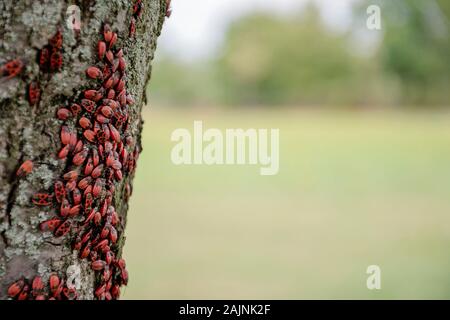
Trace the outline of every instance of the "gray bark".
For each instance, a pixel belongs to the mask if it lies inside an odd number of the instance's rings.
[[[32,204],[30,199],[34,193],[51,189],[53,184],[64,172],[67,163],[55,157],[61,147],[59,135],[62,122],[55,117],[58,108],[83,92],[92,82],[85,76],[85,70],[97,60],[97,43],[100,37],[103,22],[109,23],[119,36],[117,45],[123,48],[127,67],[127,92],[131,93],[136,102],[130,110],[130,129],[135,142],[139,145],[142,126],[141,109],[145,101],[145,88],[150,76],[152,59],[165,16],[166,0],[145,0],[142,16],[136,23],[136,38],[129,37],[129,28],[134,0],[122,0],[74,1],[81,8],[81,29],[78,34],[66,26],[66,9],[74,2],[67,0],[2,0],[0,4],[0,65],[19,57],[26,65],[20,76],[9,79],[0,77],[0,299],[5,299],[8,286],[21,277],[30,279],[39,274],[45,282],[53,271],[65,275],[69,266],[77,265],[80,269],[82,289],[77,292],[80,299],[93,299],[95,278],[89,261],[80,259],[70,246],[72,234],[56,239],[51,232],[40,232],[38,224],[55,214],[56,207],[39,207]],[[38,52],[56,32],[59,27],[63,34],[63,64],[61,70],[51,74],[41,73],[36,59]],[[132,181],[132,176],[126,175],[122,181],[116,184],[113,203],[122,220],[119,230],[119,257],[124,241],[124,230],[128,206],[124,186]],[[31,81],[39,81],[42,92],[39,103],[33,107],[29,105],[26,94],[27,86]],[[20,180],[15,173],[21,163],[28,158],[34,162],[33,172]]]

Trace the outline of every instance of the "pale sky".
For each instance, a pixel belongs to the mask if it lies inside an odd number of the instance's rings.
[[[289,15],[306,4],[309,0],[172,0],[172,6],[173,10],[171,18],[166,20],[162,33],[158,43],[159,49],[180,59],[193,60],[207,58],[215,54],[223,39],[224,33],[231,21],[243,15],[256,11],[261,11],[283,15]],[[355,0],[312,0],[320,6],[324,20],[331,28],[346,28],[349,20],[351,5]]]

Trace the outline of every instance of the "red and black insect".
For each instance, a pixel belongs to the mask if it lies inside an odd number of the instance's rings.
[[[13,298],[20,294],[22,291],[25,285],[25,283],[23,279],[20,279],[9,286],[8,291],[8,296],[9,296]]]
[[[111,40],[109,42],[109,48],[112,48],[116,43],[118,39],[118,37],[117,33],[113,32],[112,35]]]
[[[100,178],[97,178],[95,181],[92,191],[92,195],[96,198],[101,194],[104,184],[104,180]]]
[[[56,181],[54,185],[54,189],[55,197],[58,203],[62,203],[66,196],[66,190],[63,182],[61,181]]]
[[[142,14],[143,6],[142,0],[136,0],[136,1],[133,7],[133,15],[137,17],[138,18],[140,18]]]
[[[71,111],[69,109],[62,107],[63,108],[58,109],[57,114],[57,118],[60,120],[64,120],[62,121],[69,119],[71,115]]]
[[[52,72],[60,70],[62,66],[63,62],[63,57],[61,52],[59,51],[54,51],[51,53],[50,60],[50,71],[52,71]]]
[[[74,155],[73,160],[72,158],[72,163],[77,166],[81,165],[85,162],[86,158],[88,155],[88,149],[86,148],[82,148],[84,149]]]
[[[54,50],[57,49],[61,49],[63,44],[63,36],[60,30],[58,30],[54,36],[49,40],[49,44]]]
[[[10,61],[9,61],[0,67],[0,73],[2,77],[6,77],[6,79],[10,79],[17,76],[22,72],[24,65],[24,63],[19,59],[15,59]]]
[[[86,111],[90,113],[93,113],[96,109],[96,103],[94,101],[87,99],[82,99],[81,104]]]
[[[69,212],[69,216],[72,217],[73,217],[79,214],[81,209],[81,204],[77,204],[79,205],[76,205],[70,208]]]
[[[96,179],[97,178],[98,178],[102,175],[104,166],[103,164],[99,164],[98,166],[94,168],[91,174],[92,177]]]
[[[92,127],[92,124],[90,120],[86,117],[81,117],[79,120],[79,124],[83,129],[87,129]]]
[[[62,217],[67,217],[69,214],[71,207],[69,201],[66,199],[64,199],[61,204],[60,209],[59,215]]]
[[[55,297],[59,296],[59,295],[62,290],[62,283],[59,278],[56,274],[52,274],[49,279],[49,285],[51,294],[52,292],[53,297]]]
[[[92,195],[92,191],[90,189],[86,194],[85,198],[84,207],[85,213],[90,213],[92,210],[92,205],[94,200]]]
[[[109,43],[112,37],[112,33],[111,28],[109,25],[110,24],[104,24],[103,31],[103,35],[106,42]]]
[[[36,297],[42,295],[44,287],[44,284],[41,277],[39,276],[37,276],[33,279],[32,284],[32,295]]]
[[[91,267],[93,270],[98,271],[103,270],[105,268],[106,264],[106,262],[102,260],[97,260],[93,262],[92,261]]]
[[[41,231],[53,231],[61,225],[62,221],[61,219],[57,218],[53,218],[51,219],[40,223],[39,227]]]
[[[21,301],[26,300],[30,297],[29,296],[30,286],[27,284],[25,284],[22,290],[18,296],[17,295],[17,300]]]
[[[82,140],[78,140],[73,149],[73,154],[75,154],[83,150],[84,144]]]
[[[53,195],[52,194],[44,193],[37,193],[33,195],[32,200],[33,203],[38,206],[48,206],[52,204]]]
[[[86,73],[89,78],[96,79],[100,79],[104,76],[103,75],[100,69],[94,66],[90,66],[86,71]],[[109,50],[108,52],[110,52]]]
[[[83,136],[90,142],[95,142],[96,137],[96,133],[94,131],[90,130],[86,130],[83,132]]]
[[[96,117],[97,122],[101,124],[102,124],[102,130],[104,131],[109,131],[108,127],[104,125],[110,122],[110,119],[101,114],[97,114]],[[109,133],[110,132],[106,132],[106,140],[108,140],[110,136]]]
[[[91,250],[90,249],[90,243],[88,242],[85,246],[80,252],[80,255],[79,255],[81,259],[83,259],[87,258],[90,254]]]
[[[84,170],[84,174],[86,175],[90,175],[94,168],[92,157],[88,157],[88,158],[85,165]]]
[[[61,127],[60,138],[61,142],[63,145],[67,145],[70,144],[72,137],[72,132],[70,128],[69,130],[69,127],[64,125],[64,126]]]
[[[70,145],[64,145],[60,151],[59,150],[58,157],[60,159],[65,159],[68,155],[70,151]]]
[[[73,115],[76,116],[82,111],[80,110],[82,110],[80,105],[74,103],[74,104],[71,105],[70,109]]]
[[[27,94],[29,103],[31,106],[35,105],[39,102],[41,90],[39,84],[36,82],[31,82],[28,86]]]
[[[69,232],[71,228],[72,223],[70,220],[66,220],[55,230],[54,234],[56,237],[60,237],[63,236]]]
[[[77,180],[71,180],[67,182],[65,188],[67,193],[71,192],[76,188],[77,184]]]
[[[40,69],[45,72],[47,72],[49,68],[50,56],[50,50],[51,50],[48,46],[43,48],[39,51],[38,63],[39,62]]]
[[[82,190],[86,189],[92,182],[92,177],[88,176],[80,180],[78,184],[78,188]]]
[[[114,55],[112,51],[110,50],[108,50],[105,55],[107,61],[112,65],[114,64]],[[113,72],[115,72],[114,69]]]
[[[76,180],[78,177],[78,172],[77,170],[73,170],[68,172],[63,175],[63,179],[66,180],[70,181],[71,180]]]
[[[22,177],[30,173],[33,169],[34,165],[32,161],[31,160],[27,160],[21,164],[16,173],[16,174],[18,177]]]
[[[106,52],[106,43],[103,41],[99,41],[98,44],[97,48],[98,54],[99,59],[102,60],[103,60],[104,57]]]
[[[130,37],[134,37],[136,33],[136,22],[134,17],[132,17],[131,20],[129,30],[129,35]]]
[[[74,188],[74,190],[72,192],[73,203],[76,205],[80,204],[82,199],[82,195],[79,189],[78,188]]]
[[[97,102],[103,98],[104,90],[98,90],[90,89],[84,91],[84,97],[87,99]]]

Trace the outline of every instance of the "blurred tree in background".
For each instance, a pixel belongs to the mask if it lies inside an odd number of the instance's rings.
[[[164,54],[160,61],[157,62],[158,66],[154,66],[154,72],[158,73],[158,79],[154,78],[147,89],[147,94],[151,96],[151,102],[157,101],[160,104],[171,106],[179,106],[207,104],[214,104],[219,100],[216,92],[219,85],[212,80],[212,66],[209,62],[202,64],[187,64],[170,58]]]
[[[405,104],[423,105],[432,104],[448,104],[450,100],[448,88],[450,84],[450,51],[449,34],[450,0],[430,0],[426,1],[416,0],[409,0],[389,1],[378,1],[382,11],[383,25],[382,23],[383,37],[379,50],[382,66],[387,75],[395,76],[400,82],[401,91],[400,93],[401,99],[400,103]],[[366,7],[375,2],[366,0],[359,4],[357,12],[361,13]]]
[[[309,104],[348,103],[348,87],[356,84],[359,62],[356,57],[351,55],[346,43],[346,36],[334,33],[326,29],[323,25],[318,11],[315,6],[309,6],[297,16],[291,19],[260,15],[249,16],[232,26],[227,36],[223,56],[217,63],[217,71],[218,80],[226,90],[223,91],[223,100],[228,103],[237,104],[267,104],[271,105],[290,104]]]
[[[258,13],[243,17],[232,24],[226,34],[220,56],[210,60],[193,63],[180,62],[166,56],[154,67],[156,75],[151,85],[152,101],[169,105],[266,105],[270,106],[289,105],[365,106],[430,105],[449,106],[450,49],[449,34],[450,0],[422,0],[361,0],[355,4],[352,28],[345,32],[338,32],[323,23],[319,10],[312,2],[296,14],[289,17]],[[382,17],[382,31],[369,31],[366,26],[366,8],[372,4],[380,4]],[[366,35],[374,43],[372,47],[360,42],[361,38],[355,37],[358,33]]]

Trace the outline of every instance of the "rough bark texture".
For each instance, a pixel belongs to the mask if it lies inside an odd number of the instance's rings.
[[[103,23],[109,23],[118,34],[118,45],[123,48],[127,67],[127,91],[132,94],[136,102],[130,110],[130,129],[135,140],[139,145],[142,126],[141,109],[145,101],[145,88],[150,76],[151,62],[164,19],[166,7],[165,0],[143,0],[144,7],[141,18],[136,22],[136,34],[134,38],[128,36],[134,0],[65,1],[59,0],[7,0],[0,2],[0,66],[10,60],[20,58],[25,64],[25,68],[19,76],[10,79],[0,78],[0,299],[5,299],[8,285],[22,276],[31,279],[38,274],[46,281],[51,272],[66,273],[69,266],[78,265],[81,271],[81,288],[78,293],[80,299],[93,299],[94,275],[87,260],[80,260],[69,244],[71,235],[56,239],[51,232],[41,232],[38,228],[39,223],[49,218],[56,207],[43,208],[32,205],[30,199],[34,193],[51,189],[53,182],[64,173],[66,163],[55,156],[61,147],[59,136],[61,122],[55,116],[57,109],[71,99],[80,96],[84,89],[89,88],[90,82],[85,75],[85,70],[94,63],[97,54],[96,47]],[[36,56],[59,28],[63,33],[63,65],[61,70],[50,75],[40,72]],[[128,206],[125,195],[125,185],[131,182],[132,176],[126,176],[116,187],[113,203],[125,227]],[[66,9],[74,3],[81,8],[81,29],[78,34],[66,26]],[[39,81],[42,92],[39,103],[33,107],[29,105],[26,94],[27,86],[31,81]],[[28,159],[32,160],[35,166],[32,173],[21,179],[17,178],[15,173],[22,162]],[[119,230],[119,248],[123,247],[124,231]]]

